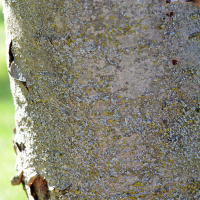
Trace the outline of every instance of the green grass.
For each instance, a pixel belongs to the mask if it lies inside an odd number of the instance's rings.
[[[1,151],[0,158],[0,200],[23,200],[27,199],[25,193],[22,188],[22,185],[16,186],[12,186],[10,182],[10,178],[16,173],[15,167],[15,163],[16,157],[13,148],[12,139],[13,135],[12,131],[14,126],[14,108],[12,96],[10,90],[8,72],[7,74],[6,59],[5,33],[3,18],[1,0],[0,1],[0,153]]]

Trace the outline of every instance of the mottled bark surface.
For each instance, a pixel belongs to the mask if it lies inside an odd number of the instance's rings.
[[[199,154],[199,89],[200,15],[200,8],[192,3],[184,3],[159,0],[65,0],[61,1],[51,0],[4,0],[4,12],[8,47],[10,43],[8,63],[12,90],[16,111],[15,119],[16,123],[15,147],[17,154],[17,160],[16,167],[19,173],[14,178],[16,184],[21,180],[30,199],[164,199],[200,199]]]

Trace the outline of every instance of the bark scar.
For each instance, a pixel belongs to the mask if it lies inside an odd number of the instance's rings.
[[[36,200],[36,199],[49,200],[50,196],[50,193],[47,182],[41,175],[39,175],[33,180],[35,181],[31,184],[30,188],[32,197]]]
[[[29,90],[29,88],[28,88],[26,79],[21,72],[20,68],[19,68],[14,59],[14,56],[12,50],[13,43],[11,39],[11,41],[9,45],[9,52],[8,50],[9,58],[9,68],[8,73],[9,71],[10,76],[17,80],[18,80],[24,85],[28,92]]]
[[[9,68],[11,68],[11,65],[14,60],[14,57],[12,51],[12,39],[9,45],[9,53],[8,51],[9,55]]]

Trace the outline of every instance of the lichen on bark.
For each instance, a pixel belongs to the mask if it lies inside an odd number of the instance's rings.
[[[12,53],[18,70],[26,80],[25,86],[18,80],[11,77],[11,88],[16,109],[16,131],[15,142],[24,144],[26,148],[18,154],[17,170],[23,171],[23,178],[26,190],[31,190],[27,186],[31,177],[39,181],[45,179],[50,192],[43,198],[58,199],[134,199],[179,198],[194,199],[199,197],[199,163],[198,154],[199,132],[199,54],[200,47],[198,35],[192,34],[198,32],[199,18],[199,8],[191,3],[167,3],[159,0],[155,1],[109,0],[73,0],[60,1],[52,0],[47,1],[29,0],[4,0],[4,9],[7,38],[7,45],[12,39]],[[29,198],[34,198],[36,192],[40,190],[27,191]],[[31,175],[36,173],[41,179]],[[174,14],[167,14],[170,10]]]

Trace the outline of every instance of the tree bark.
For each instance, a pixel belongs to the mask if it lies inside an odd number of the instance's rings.
[[[22,182],[29,199],[144,199],[200,199],[199,154],[199,69],[200,33],[198,28],[200,21],[199,7],[192,3],[175,2],[160,0],[117,0],[65,0],[61,1],[51,0],[3,0],[8,52],[8,68],[16,112],[15,116],[16,128],[14,140],[14,145],[17,155],[16,168],[18,172],[12,179],[12,184],[16,185]]]

